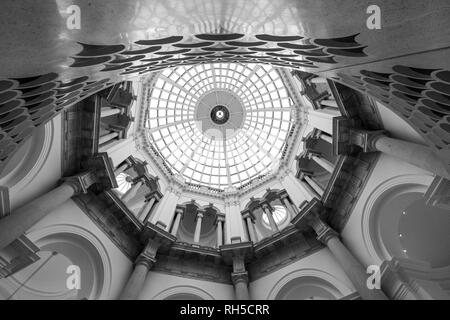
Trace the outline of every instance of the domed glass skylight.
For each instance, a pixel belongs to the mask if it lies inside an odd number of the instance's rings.
[[[266,65],[248,64],[218,63],[179,67],[162,71],[152,88],[148,98],[145,126],[149,142],[165,161],[172,172],[183,176],[187,182],[223,190],[232,187],[240,187],[256,178],[267,174],[277,169],[284,145],[293,121],[293,104],[275,67]]]

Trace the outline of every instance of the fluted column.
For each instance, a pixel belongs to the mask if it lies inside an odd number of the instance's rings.
[[[334,164],[322,157],[313,153],[310,153],[310,159],[314,160],[319,165],[330,173],[333,173],[334,169]]]
[[[136,300],[141,292],[145,282],[148,273],[151,268],[156,261],[155,257],[160,244],[150,239],[143,251],[136,260],[135,264],[134,269],[123,290],[120,297],[120,300]]]
[[[328,247],[335,258],[355,287],[362,298],[369,300],[386,300],[387,298],[381,290],[377,289],[369,289],[367,286],[367,281],[368,275],[365,269],[342,243],[339,238],[338,234],[332,229],[316,215],[310,215],[310,224],[316,232],[318,239]]]
[[[271,229],[275,232],[279,232],[279,230],[278,226],[275,221],[273,217],[272,211],[268,204],[264,204],[263,203],[262,208],[264,212],[268,218]]]
[[[0,249],[2,249],[18,238],[34,225],[55,209],[61,205],[73,196],[79,193],[86,192],[87,188],[95,182],[95,176],[90,172],[64,179],[65,181],[59,186],[43,195],[20,207],[14,210],[10,215],[0,219]]]
[[[131,187],[121,198],[122,201],[126,203],[127,202],[131,200],[136,194],[138,190],[142,185],[143,184],[142,180],[138,180],[134,182]]]
[[[117,132],[111,132],[111,133],[104,135],[100,137],[99,138],[99,143],[97,144],[101,145],[106,143],[115,138],[119,136],[119,133]]]
[[[181,220],[183,218],[183,214],[184,212],[183,208],[176,208],[174,222],[172,226],[171,233],[172,235],[177,236],[178,231]]]
[[[200,239],[202,223],[202,220],[204,216],[203,212],[199,212],[197,213],[196,222],[196,226],[194,236],[194,243],[199,243]]]
[[[101,117],[107,117],[112,115],[119,114],[121,111],[121,109],[117,108],[106,107],[102,107],[101,110]]]

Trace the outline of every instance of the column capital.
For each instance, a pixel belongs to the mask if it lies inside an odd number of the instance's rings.
[[[96,177],[96,176],[93,171],[87,171],[73,176],[67,177],[65,177],[61,179],[63,183],[70,185],[75,191],[75,195],[80,194],[87,193],[89,188],[90,187],[95,183],[97,182]]]
[[[175,210],[175,214],[178,215],[182,216],[180,217],[182,218],[184,217],[184,213],[186,209],[186,208],[181,206],[177,206]]]
[[[204,216],[205,212],[203,211],[197,211],[196,218],[196,220],[200,218],[201,220]]]
[[[231,274],[231,278],[234,285],[235,285],[240,282],[242,282],[246,284],[248,284],[249,279],[248,272],[246,271],[242,272],[232,272]]]
[[[158,202],[163,196],[160,191],[156,190],[152,192],[151,192],[145,196],[145,201],[147,202],[151,200],[151,199],[155,199],[156,202]]]
[[[313,228],[317,235],[317,239],[326,245],[327,243],[330,239],[335,237],[339,237],[338,233],[333,229],[326,223],[316,214],[314,214],[310,216],[309,221],[310,226]]]
[[[88,168],[95,174],[96,178],[95,188],[100,191],[113,189],[118,187],[118,186],[114,172],[112,161],[106,152],[102,152],[95,155],[89,159],[83,165]]]
[[[245,210],[241,212],[242,218],[246,219],[248,216],[253,222],[255,219],[255,217],[252,212],[248,209],[246,210]]]
[[[382,130],[375,130],[371,131],[362,129],[360,122],[355,120],[344,117],[333,117],[333,145],[334,153],[338,155],[341,154],[350,154],[355,152],[359,146],[364,152],[371,152],[376,151],[374,143],[381,136],[386,134],[386,131]]]
[[[147,266],[149,270],[156,261],[156,254],[158,249],[161,244],[161,243],[152,239],[148,239],[147,243],[143,250],[136,260],[135,263],[137,265],[141,264]]]
[[[265,212],[266,208],[269,212],[270,214],[272,211],[272,209],[269,203],[265,202],[263,202],[262,204],[261,202],[261,207]]]
[[[225,219],[225,215],[221,214],[217,214],[216,217],[215,225],[216,223],[216,225],[220,222],[225,222],[226,218]]]

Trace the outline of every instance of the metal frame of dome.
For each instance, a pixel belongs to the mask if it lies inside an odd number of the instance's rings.
[[[183,177],[187,183],[201,185],[216,189],[238,188],[257,178],[277,170],[285,142],[296,119],[293,115],[294,105],[276,67],[267,65],[253,64],[218,63],[179,67],[162,71],[149,89],[144,107],[147,109],[144,124],[147,141],[162,158],[173,173]],[[218,125],[233,131],[232,135],[226,134],[217,138],[203,133],[196,115],[201,97],[212,92],[229,92],[230,96],[236,96],[235,102],[217,100],[207,104],[208,114],[218,105],[230,106],[230,120]],[[230,121],[239,108],[233,105],[242,104],[244,111],[236,121]],[[210,123],[214,125],[213,119],[208,119]],[[235,124],[227,127],[228,122]]]

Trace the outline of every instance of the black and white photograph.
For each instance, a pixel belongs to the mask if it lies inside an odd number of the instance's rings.
[[[79,304],[90,305],[92,300],[140,300],[134,308],[165,309],[162,319],[273,318],[309,306],[317,310],[325,300],[347,300],[333,303],[335,307],[361,304],[363,300],[450,300],[450,0],[0,0],[0,300],[41,300],[88,300]]]

